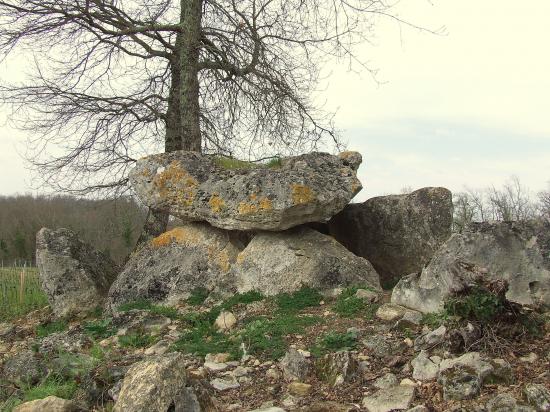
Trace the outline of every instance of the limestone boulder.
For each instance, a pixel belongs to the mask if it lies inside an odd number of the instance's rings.
[[[78,412],[82,410],[74,402],[54,396],[48,396],[47,398],[41,399],[26,402],[18,406],[13,409],[14,412]]]
[[[449,297],[479,283],[488,283],[496,281],[505,281],[509,285],[505,296],[508,300],[522,305],[543,306],[550,306],[550,222],[543,220],[537,220],[526,222],[502,222],[473,224],[462,233],[453,234],[435,254],[432,260],[420,274],[415,274],[402,278],[392,292],[392,302],[426,313],[440,311],[444,306],[444,301]]]
[[[361,204],[350,204],[329,222],[329,233],[354,253],[369,260],[381,276],[382,283],[390,285],[403,276],[421,271],[424,265],[430,260],[434,253],[451,235],[452,215],[452,196],[449,190],[439,187],[427,187],[405,195],[392,195],[372,198]]]
[[[102,306],[110,286],[115,278],[118,270],[117,266],[110,258],[79,239],[77,234],[67,229],[52,230],[44,227],[36,235],[36,255],[41,285],[48,298],[51,308],[57,317],[67,317],[86,314],[96,308]]]
[[[285,292],[292,292],[306,286],[325,290],[347,285],[367,285],[376,290],[380,289],[378,275],[373,267],[366,259],[356,256],[332,238],[307,227],[299,227],[280,233],[262,232],[255,236],[250,243],[239,255],[226,284],[229,288],[233,284],[237,291],[241,293],[253,290],[257,290],[268,296],[274,295]]]
[[[173,305],[189,297],[193,290],[200,287],[211,291],[221,278],[228,273],[243,246],[231,233],[218,229],[204,223],[189,223],[167,232],[151,240],[132,255],[109,291],[107,302],[107,309],[114,310],[122,304],[139,300],[145,300],[161,304]]]
[[[355,174],[361,162],[361,154],[354,152],[344,152],[338,156],[315,152],[295,157],[283,158],[274,166],[241,162],[192,152],[180,151],[149,156],[138,161],[135,168],[130,172],[130,181],[141,200],[150,207],[166,211],[187,221],[207,221],[215,227],[232,230],[261,230],[280,231],[308,222],[326,221],[343,209],[362,187]]]
[[[197,399],[193,391],[189,391],[186,373],[187,364],[183,355],[175,353],[152,358],[136,363],[129,369],[124,378],[121,389],[114,407],[114,412],[145,412],[156,411],[160,412],[197,410],[195,406]]]

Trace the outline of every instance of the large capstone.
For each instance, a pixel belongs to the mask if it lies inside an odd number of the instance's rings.
[[[51,307],[56,316],[67,317],[78,315],[83,315],[103,305],[110,286],[116,276],[117,268],[114,262],[108,257],[80,240],[75,233],[67,229],[54,230],[43,228],[36,235],[36,255],[41,285],[48,298]]]
[[[187,221],[207,221],[215,227],[232,230],[265,230],[276,231],[288,229],[303,223],[326,221],[343,209],[362,187],[355,174],[361,162],[361,154],[354,152],[344,152],[338,156],[316,152],[294,157],[280,159],[275,166],[247,163],[191,152],[179,151],[149,156],[140,160],[130,174],[130,181],[139,197],[150,207],[166,211]]]
[[[256,290],[268,295],[274,295],[285,292],[295,291],[304,286],[322,289],[330,289],[347,285],[365,285],[376,289],[380,289],[378,274],[372,266],[366,259],[356,256],[332,238],[307,227],[299,227],[280,233],[262,232],[255,236],[244,251],[240,253],[229,277],[228,286],[234,285],[239,293]]]
[[[392,294],[392,302],[404,306],[423,312],[436,312],[443,309],[445,300],[452,295],[458,293],[478,284],[485,284],[497,281],[505,281],[508,285],[506,296],[507,300],[523,305],[542,306],[550,306],[550,223],[546,220],[535,220],[527,222],[501,222],[472,224],[462,233],[455,234],[438,250],[429,264],[421,273],[404,277],[395,287]]]
[[[424,188],[405,195],[392,195],[372,198],[361,204],[350,204],[330,221],[329,226],[330,234],[357,255],[368,259],[380,274],[382,282],[390,285],[403,276],[420,271],[431,258],[435,251],[451,236],[452,214],[452,196],[450,191],[444,188]]]
[[[108,298],[108,308],[113,309],[122,304],[139,300],[145,300],[161,304],[175,304],[189,297],[193,290],[199,288],[211,290],[230,269],[243,247],[232,233],[215,228],[205,223],[190,223],[171,230],[151,240],[132,255],[121,273],[111,287]]]

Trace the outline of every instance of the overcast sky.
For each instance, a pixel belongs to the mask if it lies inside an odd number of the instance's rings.
[[[359,173],[365,187],[358,200],[376,195],[399,192],[402,187],[444,186],[456,191],[467,185],[471,187],[499,186],[513,174],[535,192],[545,188],[550,178],[550,55],[548,51],[550,4],[549,0],[526,0],[519,2],[496,0],[402,0],[398,10],[401,17],[419,25],[435,29],[445,25],[446,34],[438,36],[406,28],[389,21],[379,23],[374,46],[365,46],[360,54],[379,70],[376,83],[367,72],[354,74],[339,66],[332,68],[323,96],[328,108],[337,109],[336,123],[351,149],[360,151],[365,159]],[[24,151],[22,135],[0,123],[0,195],[32,191],[31,179],[17,153]],[[0,65],[0,77],[12,79],[21,68]]]

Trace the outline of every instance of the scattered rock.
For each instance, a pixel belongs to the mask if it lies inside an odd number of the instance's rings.
[[[385,303],[378,308],[376,312],[376,317],[384,321],[390,322],[394,322],[403,317],[406,313],[407,309],[401,306],[389,303]]]
[[[291,383],[288,386],[288,390],[290,394],[297,396],[306,396],[311,392],[312,386],[312,385],[296,381]]]
[[[221,372],[227,370],[228,366],[229,365],[225,363],[205,362],[204,364],[204,368],[211,372]]]
[[[185,410],[194,399],[190,399],[190,392],[186,390],[187,383],[186,374],[186,362],[183,355],[174,353],[136,362],[128,371],[125,377],[113,412],[123,412],[127,411],[140,412],[179,410]]]
[[[48,397],[24,403],[14,408],[13,412],[76,412],[82,410],[77,407],[75,403],[69,400],[62,399],[55,396],[48,396]]]
[[[428,408],[426,406],[422,405],[418,405],[406,411],[409,412],[430,412]]]
[[[414,343],[414,348],[417,350],[427,350],[432,348],[443,343],[444,342],[447,331],[446,327],[442,325],[436,329],[425,334],[417,338]]]
[[[520,361],[526,363],[533,363],[537,361],[538,361],[539,358],[537,354],[533,352],[531,352],[527,355],[519,358]]]
[[[512,367],[508,362],[502,359],[494,359],[490,361],[492,368],[491,373],[487,377],[485,381],[486,383],[497,384],[511,384],[514,380],[514,376],[513,372]]]
[[[421,351],[419,355],[414,359],[410,362],[413,368],[413,379],[421,381],[428,381],[436,378],[438,374],[439,370],[439,365],[435,363],[428,357],[428,353],[425,351]]]
[[[171,230],[150,241],[133,254],[110,289],[107,303],[111,310],[124,303],[140,300],[147,300],[159,304],[173,305],[188,298],[192,290],[199,287],[211,290],[230,269],[243,247],[230,233],[201,223],[190,223]]]
[[[423,316],[422,313],[415,311],[407,310],[401,319],[396,322],[394,329],[403,331],[407,329],[412,329],[418,326],[422,323]]]
[[[216,354],[207,354],[205,357],[205,362],[224,363],[228,362],[231,358],[231,354],[227,353],[218,353]]]
[[[488,412],[534,412],[534,409],[522,405],[518,405],[517,400],[511,395],[507,393],[503,393],[496,396],[489,401],[486,406]]]
[[[282,369],[284,378],[288,380],[293,380],[302,381],[306,379],[310,373],[311,364],[309,360],[301,353],[294,348],[290,348],[286,353],[281,362],[281,369]]]
[[[226,391],[232,389],[239,388],[240,386],[239,382],[233,379],[216,378],[210,382],[213,388],[221,392]]]
[[[271,368],[266,371],[266,378],[272,380],[276,380],[280,379],[281,375],[279,371],[275,368]]]
[[[398,385],[398,381],[396,376],[392,373],[388,373],[375,380],[373,386],[378,389],[387,389],[392,387]]]
[[[456,366],[463,366],[472,369],[480,379],[482,383],[486,378],[490,376],[494,369],[490,362],[486,360],[477,352],[469,352],[459,357],[451,359],[446,359],[441,361],[439,365],[440,373],[444,372],[445,370],[454,368]]]
[[[89,245],[81,241],[75,233],[67,229],[54,230],[43,228],[36,234],[36,256],[42,288],[47,296],[53,312],[57,317],[68,317],[87,314],[97,308],[103,306],[108,290],[115,278],[118,270],[114,262],[109,258]]]
[[[0,377],[18,386],[33,385],[39,382],[40,379],[46,375],[47,370],[43,363],[35,355],[32,351],[23,351],[7,359],[2,366],[2,372]]]
[[[224,331],[232,329],[236,324],[237,320],[235,316],[232,312],[226,311],[222,311],[218,317],[216,318],[215,323],[216,327],[221,330]]]
[[[452,215],[452,196],[450,191],[444,188],[424,188],[407,195],[393,195],[372,198],[361,204],[350,204],[330,221],[329,228],[332,235],[354,253],[367,259],[372,263],[380,275],[383,284],[392,284],[402,276],[420,271],[443,242],[451,235]]]
[[[362,403],[368,412],[388,412],[396,410],[405,410],[409,408],[414,396],[415,388],[410,386],[403,386],[395,386],[388,389],[380,390],[378,392],[371,396],[364,397]]]
[[[550,411],[550,392],[544,385],[540,384],[528,384],[523,388],[523,392],[529,404],[533,406],[536,410],[540,412],[545,411]]]
[[[395,355],[401,352],[406,346],[404,342],[395,342],[388,338],[382,335],[371,335],[362,340],[363,345],[374,355],[379,358],[383,358]]]
[[[82,332],[80,328],[74,328],[67,331],[53,333],[43,338],[40,343],[38,348],[38,352],[44,355],[53,355],[59,353],[60,351],[74,353],[81,352],[86,347],[90,346],[92,342],[90,338]]]
[[[249,412],[286,412],[285,409],[284,409],[277,407],[268,407],[264,408],[256,409],[248,411]]]
[[[326,221],[343,209],[363,187],[355,175],[361,162],[361,154],[354,152],[345,152],[337,156],[315,152],[299,156],[281,159],[280,167],[272,168],[257,164],[248,164],[244,167],[235,169],[225,168],[217,162],[215,157],[192,152],[180,151],[149,156],[138,161],[135,168],[130,172],[130,182],[141,200],[149,207],[166,211],[187,221],[207,221],[214,226],[230,230],[264,230],[281,231],[304,223]]]
[[[315,231],[306,227],[301,227],[287,231],[278,233],[262,232],[255,236],[247,247],[239,256],[230,276],[230,284],[235,283],[239,293],[256,290],[269,296],[284,292],[291,292],[299,289],[303,286],[307,286],[320,289],[329,289],[339,286],[353,284],[367,284],[375,289],[380,289],[377,273],[368,261],[353,254],[332,238]]]
[[[443,395],[445,400],[463,400],[473,398],[479,394],[482,385],[482,381],[474,368],[458,364],[439,372],[438,381],[443,386]]]
[[[338,351],[340,352],[331,353],[324,355],[322,358],[318,359],[315,366],[318,378],[334,386],[340,385],[346,382],[352,381],[359,373],[359,364],[349,351]]]
[[[356,409],[355,407],[342,404],[336,402],[326,401],[320,401],[322,402],[317,402],[312,405],[304,407],[302,412],[350,412]]]
[[[391,301],[395,303],[423,312],[437,312],[443,309],[445,299],[451,295],[460,292],[477,283],[482,279],[486,282],[495,281],[506,281],[509,286],[505,296],[509,301],[524,305],[538,306],[543,305],[550,306],[550,262],[548,258],[550,251],[550,221],[541,220],[522,222],[475,223],[461,233],[454,234],[434,255],[431,261],[420,273],[402,278],[393,291]]]

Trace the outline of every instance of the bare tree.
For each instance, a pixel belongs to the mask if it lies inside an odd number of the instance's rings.
[[[334,57],[362,65],[354,53],[354,47],[369,38],[377,18],[386,17],[407,24],[390,13],[390,5],[378,0],[0,0],[0,57],[6,58],[15,50],[23,53],[30,73],[25,83],[0,85],[0,101],[12,105],[14,125],[29,132],[27,158],[44,184],[57,190],[79,194],[102,193],[119,194],[127,189],[127,172],[136,159],[151,152],[185,150],[210,152],[249,159],[307,151],[326,145],[341,146],[330,115],[311,103],[323,62]],[[166,226],[167,216],[151,213],[147,225],[155,231]]]
[[[541,212],[543,216],[550,218],[550,184],[549,182],[548,189],[544,191],[541,191],[538,195],[540,203]]]

